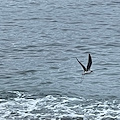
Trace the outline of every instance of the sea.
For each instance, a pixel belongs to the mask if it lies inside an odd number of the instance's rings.
[[[0,120],[120,120],[120,1],[118,0],[0,0]],[[92,64],[91,68],[93,71],[92,73],[83,75],[83,69],[77,61],[76,56],[83,65],[87,66],[88,58],[88,54],[91,54],[92,60]]]

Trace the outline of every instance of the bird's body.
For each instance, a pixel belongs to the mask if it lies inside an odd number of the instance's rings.
[[[84,71],[83,75],[87,74],[91,74],[89,73],[94,72],[90,70],[88,71]]]
[[[88,60],[87,68],[76,58],[79,63],[82,67],[84,71],[83,76],[84,74],[88,74],[92,72],[94,72],[90,70],[90,68],[92,64],[92,59],[90,54],[89,53]]]

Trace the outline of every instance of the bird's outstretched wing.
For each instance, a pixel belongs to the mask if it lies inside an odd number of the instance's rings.
[[[84,65],[76,58],[79,63],[82,67],[85,72],[86,70],[86,69]]]
[[[92,64],[92,59],[90,53],[88,57],[88,58],[87,71],[91,69],[90,68]]]

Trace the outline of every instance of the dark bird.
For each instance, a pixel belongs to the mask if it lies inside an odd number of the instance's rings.
[[[84,74],[87,74],[92,72],[94,72],[90,70],[90,68],[92,64],[92,59],[90,53],[88,56],[88,61],[87,68],[76,58],[79,63],[82,67],[84,71],[83,75]]]

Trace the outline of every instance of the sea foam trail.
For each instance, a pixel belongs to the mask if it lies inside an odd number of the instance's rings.
[[[6,120],[13,119],[17,120],[18,119],[39,119],[58,120],[68,120],[66,119],[72,120],[76,120],[74,119],[81,120],[100,120],[116,119],[116,120],[120,119],[120,105],[119,101],[115,100],[111,101],[112,102],[106,101],[98,101],[90,100],[82,98],[70,98],[65,96],[63,97],[57,96],[55,97],[51,95],[46,96],[46,97],[34,99],[30,98],[29,99],[24,97],[23,93],[16,92],[16,93],[18,96],[18,97],[11,99],[8,100],[4,99],[0,99],[0,116],[2,120]]]

